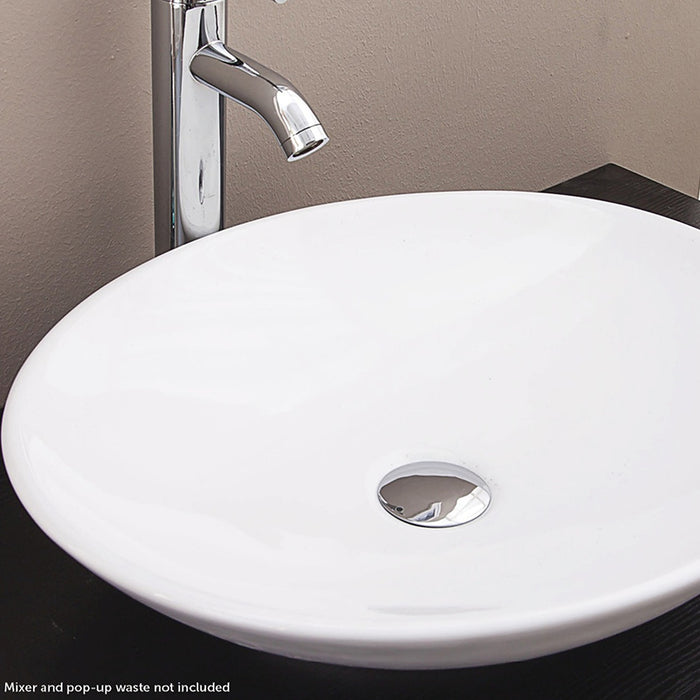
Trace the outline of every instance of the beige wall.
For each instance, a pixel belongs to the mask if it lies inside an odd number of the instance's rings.
[[[310,159],[288,166],[267,128],[254,115],[232,105],[229,111],[229,224],[328,200],[407,191],[476,188],[539,189],[611,160],[693,195],[700,179],[700,7],[695,0],[628,0],[612,3],[602,0],[442,0],[438,2],[293,0],[282,7],[265,0],[237,0],[231,3],[230,44],[289,75],[317,109],[333,141]],[[50,326],[91,291],[152,255],[150,141],[149,1],[103,0],[0,0],[3,17],[0,33],[0,216],[0,404],[20,363]]]
[[[624,0],[610,3],[610,50],[608,54],[608,96],[606,114],[609,121],[607,149],[611,160],[697,198],[700,185],[700,2],[696,0]]]

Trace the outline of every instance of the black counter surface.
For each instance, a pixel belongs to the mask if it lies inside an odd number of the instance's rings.
[[[238,700],[305,699],[449,700],[454,699],[533,699],[700,700],[700,597],[648,623],[614,637],[573,650],[530,661],[472,669],[410,672],[356,669],[293,660],[245,649],[179,624],[130,599],[83,568],[49,540],[32,521],[15,496],[3,467],[0,471],[0,689],[9,697],[14,695],[6,683],[64,683],[63,692],[40,694],[40,687],[30,696],[65,697],[68,682],[99,686],[87,694],[95,698],[107,683],[113,686],[109,697],[126,694],[116,692],[116,683],[150,684],[161,683],[230,683],[229,696]],[[607,165],[555,186],[547,191],[612,201],[651,211],[700,228],[700,202],[613,164]]]

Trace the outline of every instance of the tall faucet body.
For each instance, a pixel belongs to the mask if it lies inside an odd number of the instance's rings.
[[[226,25],[226,0],[151,0],[155,220],[155,249],[156,255],[224,228],[225,108],[225,99],[229,98],[254,111],[266,121],[278,139],[288,160],[293,161],[310,154],[325,144],[328,139],[318,119],[297,89],[282,76],[225,45]]]

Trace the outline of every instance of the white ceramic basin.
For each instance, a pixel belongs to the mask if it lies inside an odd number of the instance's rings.
[[[552,195],[516,193],[443,193],[378,198],[306,209],[233,228],[148,262],[100,290],[58,323],[27,360],[11,391],[4,418],[3,450],[13,485],[34,519],[60,546],[103,578],[161,612],[228,640],[289,656],[355,665],[404,668],[468,666],[529,658],[593,641],[658,615],[700,593],[700,233],[679,223],[616,205]],[[382,508],[376,492],[385,474],[404,464],[437,460],[466,467],[482,478],[493,498],[486,512],[467,524],[441,529],[406,524]]]

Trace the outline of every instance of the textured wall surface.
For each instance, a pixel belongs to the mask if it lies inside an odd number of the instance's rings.
[[[685,192],[697,195],[700,167],[700,11],[696,0],[606,2],[602,0],[541,0],[536,3],[515,3],[504,0],[444,0],[440,2],[292,0],[282,7],[262,0],[236,0],[230,6],[229,40],[232,46],[281,71],[300,87],[323,120],[332,142],[318,154],[296,164],[287,164],[267,127],[254,115],[234,105],[229,108],[228,224],[306,205],[340,199],[408,191],[485,188],[537,190],[611,160]],[[0,36],[0,214],[0,404],[22,360],[51,325],[90,292],[152,255],[149,0],[50,0],[5,1]]]
[[[611,47],[608,52],[609,92],[606,109],[609,126],[606,146],[611,160],[697,198],[700,185],[700,4],[695,0],[673,0],[661,3],[656,0],[635,0],[610,3],[610,35]]]
[[[92,291],[152,255],[151,166],[149,6],[146,0],[118,3],[96,0],[87,3],[79,0],[1,0],[2,20],[0,31],[0,329],[0,404],[23,359],[55,322]]]

